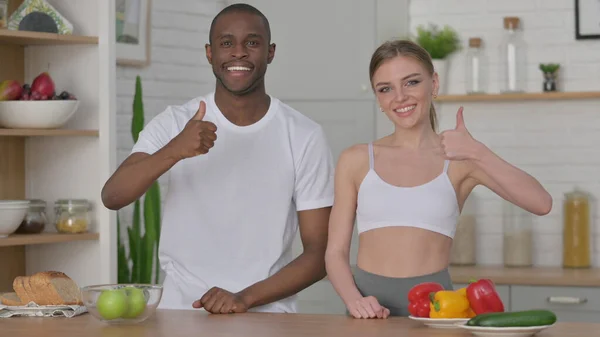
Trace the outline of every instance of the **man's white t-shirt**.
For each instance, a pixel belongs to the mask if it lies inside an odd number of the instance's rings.
[[[194,99],[181,106],[171,106],[150,121],[140,134],[132,151],[152,154],[160,149],[181,132],[197,111],[201,100],[206,102],[205,121],[212,121],[217,127],[217,140],[208,153],[180,161],[169,171],[169,184],[164,207],[159,252],[160,264],[166,275],[160,308],[192,309],[192,303],[202,297],[211,287],[216,286],[232,292],[237,292],[272,275],[293,260],[292,243],[298,229],[297,211],[333,206],[333,187],[334,165],[328,142],[321,126],[272,96],[268,112],[261,120],[249,126],[240,127],[230,122],[219,110],[212,94]],[[266,312],[296,312],[295,295],[251,310]]]

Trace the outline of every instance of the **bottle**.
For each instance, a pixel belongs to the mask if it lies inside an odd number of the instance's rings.
[[[533,232],[532,217],[530,213],[511,203],[504,201],[503,226],[503,249],[504,265],[508,267],[529,267],[533,265]]]
[[[473,193],[465,202],[460,216],[458,220],[456,231],[453,242],[451,251],[450,262],[451,265],[462,266],[470,266],[476,264],[476,255],[477,251],[476,247],[477,239],[476,205],[478,200]]]
[[[591,266],[590,221],[590,215],[589,198],[586,193],[576,188],[574,191],[565,194],[564,207],[563,211],[564,217],[563,240],[563,266],[566,268],[587,268]]]
[[[519,18],[515,17],[504,17],[504,24],[505,32],[501,44],[501,55],[500,59],[501,65],[501,92],[510,93],[524,92],[526,83],[526,46],[524,40],[519,32],[520,22]]]
[[[474,37],[469,39],[469,47],[467,51],[466,72],[466,90],[467,94],[479,94],[483,93],[487,90],[484,86],[484,70],[487,65],[481,47],[482,42],[481,38]]]

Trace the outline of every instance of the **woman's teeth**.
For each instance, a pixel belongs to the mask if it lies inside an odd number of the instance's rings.
[[[404,113],[412,110],[417,106],[415,105],[411,105],[413,106],[409,106],[404,108],[398,109],[393,110],[398,113]]]

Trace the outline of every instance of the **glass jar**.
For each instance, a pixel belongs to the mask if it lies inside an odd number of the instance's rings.
[[[460,214],[456,232],[454,237],[451,251],[450,262],[451,265],[460,265],[467,266],[476,264],[476,219],[475,215],[469,214]]]
[[[89,202],[87,200],[77,199],[67,199],[65,200],[59,200],[55,202],[55,226],[58,232],[71,234],[78,233],[86,233],[89,229],[91,218],[89,212],[91,207]]]
[[[32,199],[30,202],[29,208],[22,222],[16,231],[16,233],[23,234],[35,234],[40,233],[44,230],[47,223],[46,208],[47,204],[44,200]]]
[[[590,223],[590,219],[589,196],[576,188],[574,191],[565,194],[564,206],[563,251],[563,266],[567,268],[587,268],[591,266]]]
[[[476,94],[485,93],[486,89],[484,86],[485,82],[484,77],[484,68],[486,68],[486,62],[481,48],[482,38],[469,38],[469,47],[466,56],[467,58],[466,63],[466,90],[467,94]]]
[[[502,39],[500,51],[501,55],[500,59],[501,65],[501,70],[500,77],[502,80],[501,92],[508,93],[516,93],[525,91],[527,66],[526,57],[526,45],[519,31],[520,21],[518,17],[504,17],[504,23],[505,33]]]
[[[529,267],[533,265],[533,235],[532,214],[509,202],[504,201],[503,224],[503,253],[504,265],[508,267]]]

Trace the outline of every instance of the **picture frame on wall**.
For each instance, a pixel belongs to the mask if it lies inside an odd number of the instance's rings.
[[[151,26],[151,0],[115,0],[115,21],[116,26],[115,33],[116,54],[117,64],[122,66],[143,67],[147,66],[151,63],[150,54],[150,47],[151,42],[150,38]]]
[[[576,38],[577,40],[590,39],[600,39],[600,0],[575,0],[575,22]]]

